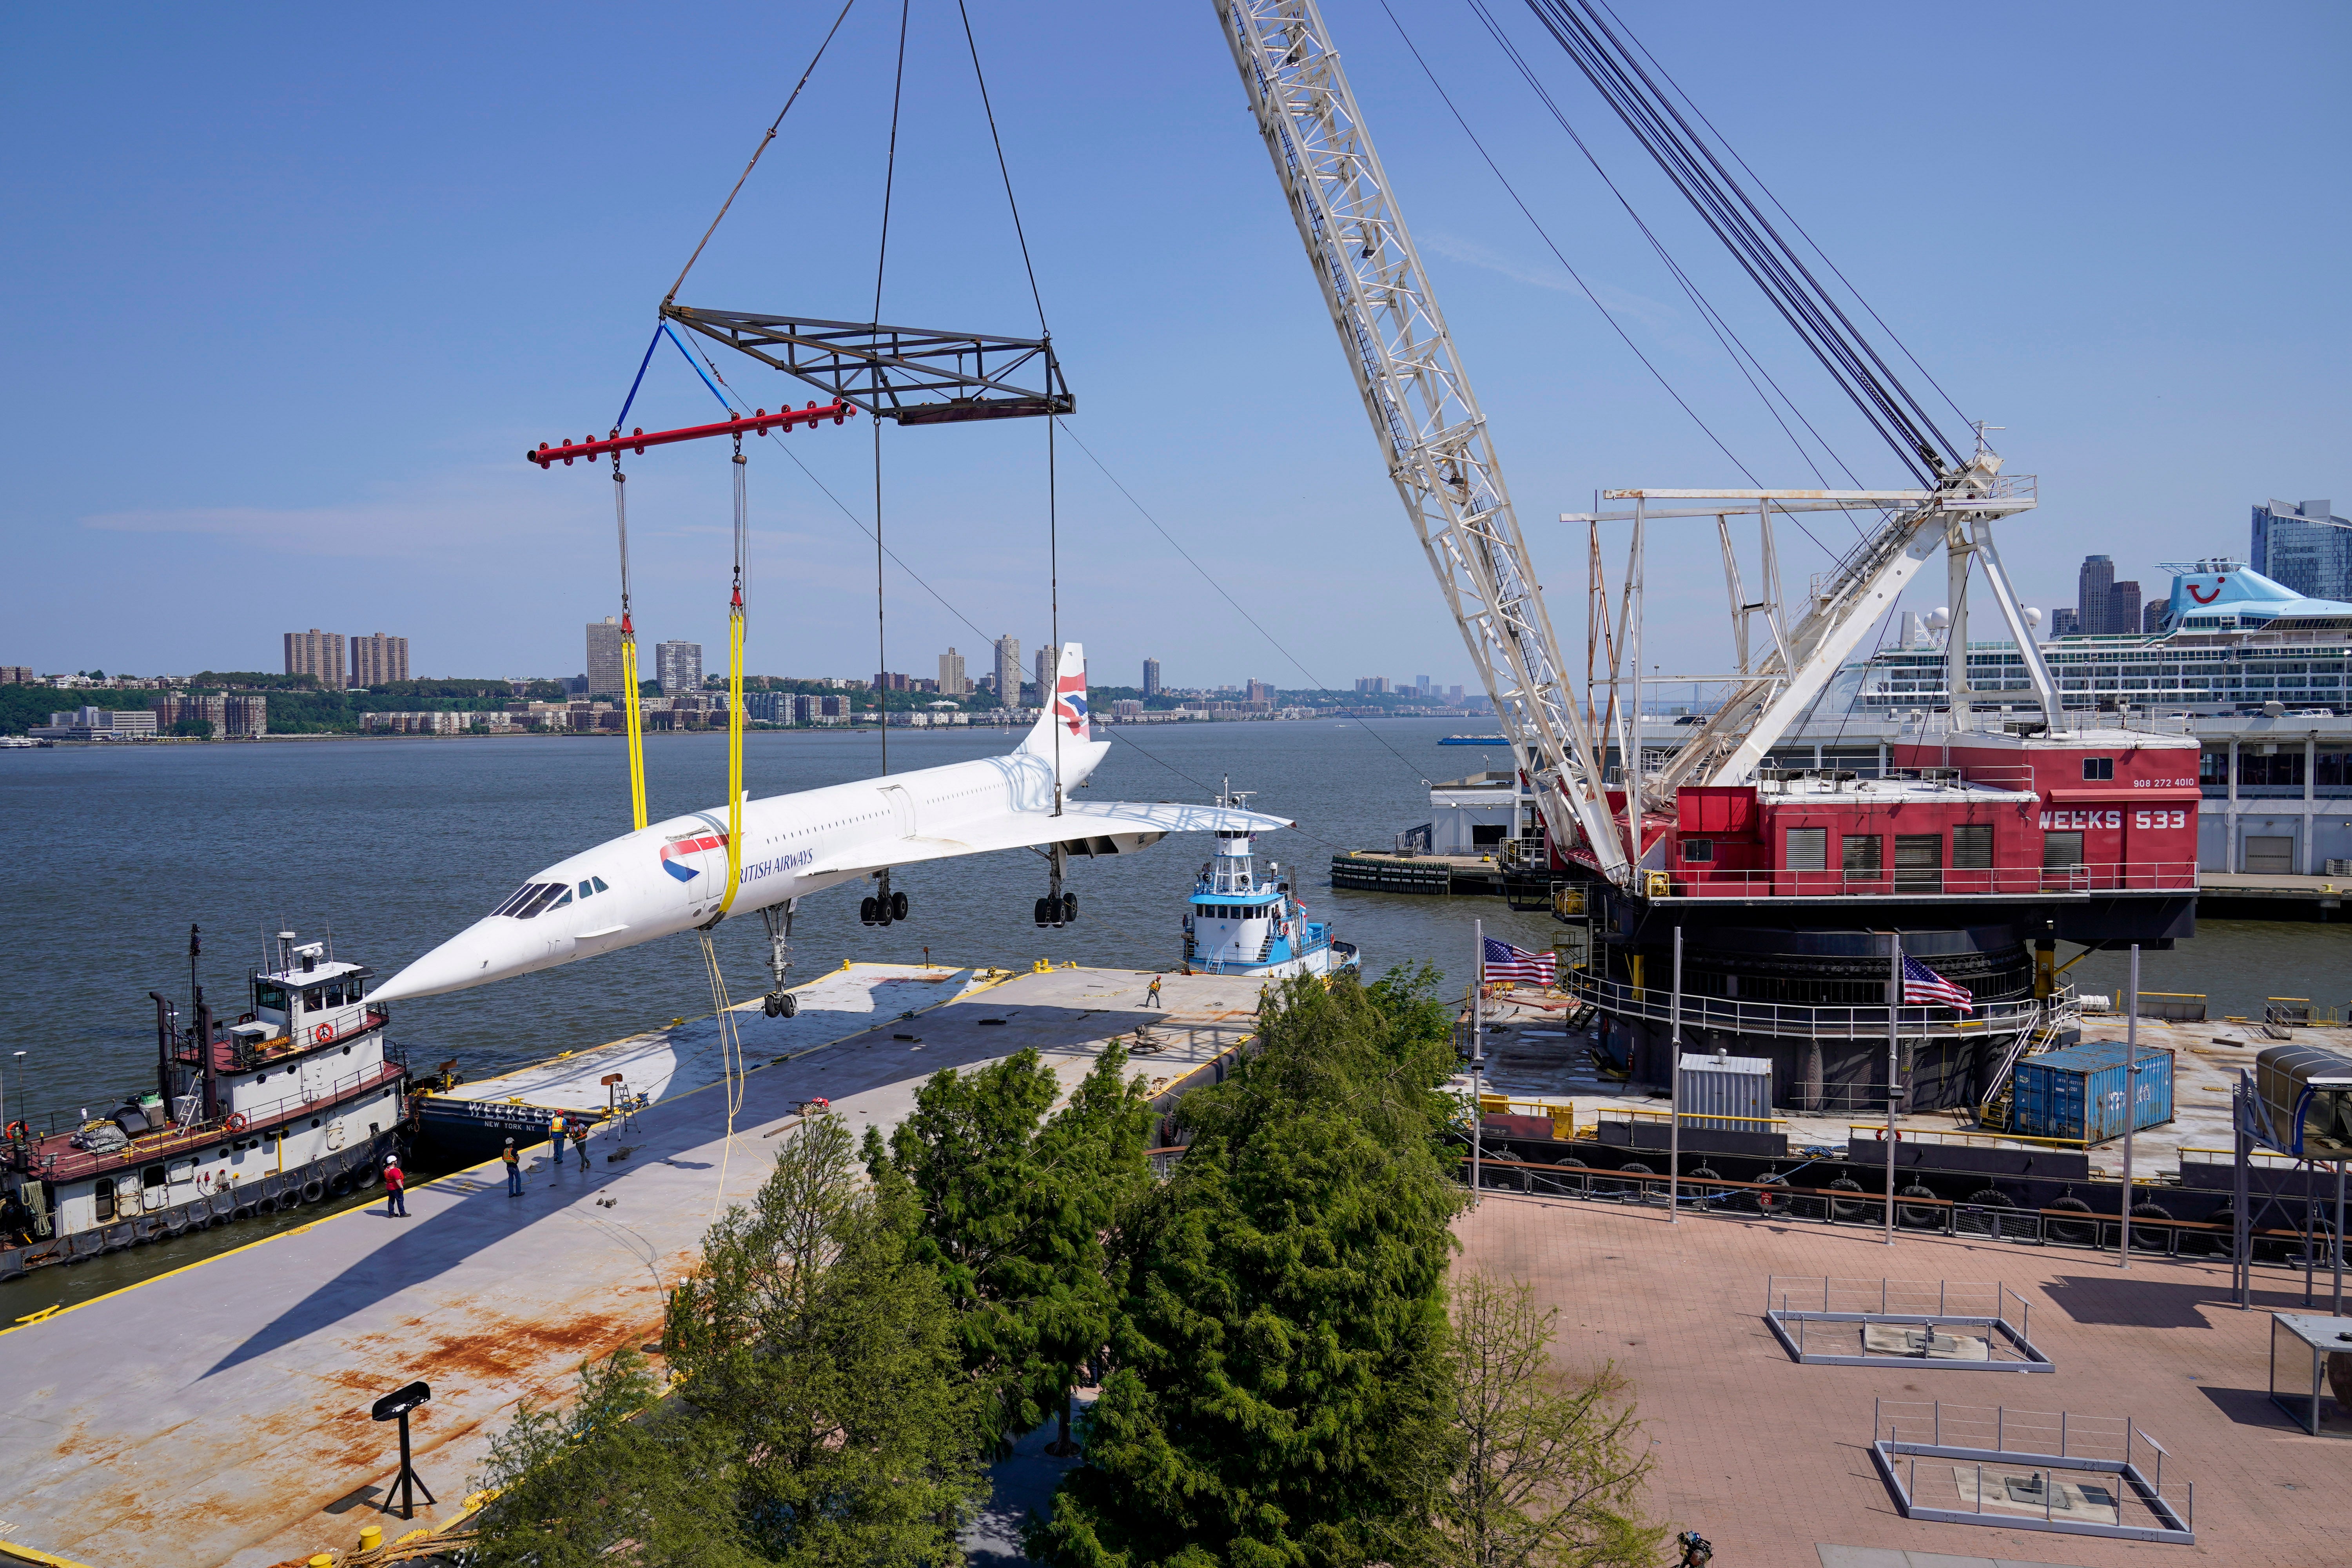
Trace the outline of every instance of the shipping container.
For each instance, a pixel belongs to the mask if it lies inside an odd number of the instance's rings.
[[[1727,1131],[1767,1132],[1771,1113],[1771,1058],[1685,1053],[1681,1058],[1679,1101],[1683,1127]]]
[[[2122,1136],[2126,1130],[2126,1045],[2122,1041],[2089,1041],[2022,1059],[2013,1068],[2013,1129],[2021,1135],[2099,1144]],[[2142,1046],[2137,1053],[2137,1085],[2130,1099],[2134,1108],[2133,1127],[2146,1130],[2173,1120],[2173,1052]]]

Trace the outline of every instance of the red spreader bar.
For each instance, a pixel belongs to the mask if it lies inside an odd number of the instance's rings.
[[[802,409],[782,409],[772,414],[761,408],[754,416],[698,426],[648,433],[637,428],[626,436],[576,443],[567,440],[558,447],[543,442],[537,449],[526,451],[526,458],[546,469],[559,458],[568,467],[577,458],[593,458],[625,449],[641,454],[649,447],[720,436],[738,435],[803,425],[813,427],[825,418],[838,426],[856,412],[855,405],[842,400],[821,405],[812,402]]]

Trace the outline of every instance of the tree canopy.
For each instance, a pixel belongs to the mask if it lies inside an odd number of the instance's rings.
[[[884,1164],[907,1183],[921,1215],[912,1255],[935,1268],[957,1311],[965,1367],[991,1390],[992,1424],[1000,1448],[1065,1405],[1082,1365],[1108,1343],[1118,1302],[1109,1283],[1107,1243],[1123,1206],[1150,1184],[1145,1151],[1153,1116],[1142,1079],[1127,1079],[1128,1055],[1114,1042],[1059,1110],[1047,1116],[1059,1091],[1057,1077],[1034,1048],[965,1073],[943,1069],[919,1088],[914,1111],[894,1131],[887,1149],[869,1129],[866,1153],[878,1174]]]
[[[1258,1048],[1221,1085],[1188,1096],[1178,1116],[1193,1139],[1173,1177],[1140,1203],[1121,1241],[1121,1315],[1112,1343],[1116,1366],[1087,1425],[1084,1458],[1030,1539],[1030,1551],[1062,1564],[1127,1568],[1159,1563],[1315,1566],[1363,1562],[1425,1512],[1423,1472],[1445,1439],[1445,1271],[1453,1243],[1447,1225],[1464,1197],[1439,1152],[1447,1105],[1439,1090],[1454,1069],[1448,1022],[1427,968],[1376,982],[1291,980],[1262,1006]]]

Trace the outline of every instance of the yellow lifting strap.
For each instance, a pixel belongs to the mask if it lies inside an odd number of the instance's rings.
[[[621,468],[618,450],[613,454],[614,489],[622,587],[622,614],[620,626],[622,679],[633,827],[642,831],[648,824],[644,769],[638,679],[634,629],[631,614],[625,509],[625,477]]]
[[[744,791],[742,779],[743,702],[743,660],[745,632],[745,609],[743,595],[743,566],[747,538],[745,467],[739,433],[733,460],[733,488],[735,534],[735,570],[729,616],[729,744],[728,873],[719,908],[722,915],[730,910],[740,882],[742,863],[741,836]]]

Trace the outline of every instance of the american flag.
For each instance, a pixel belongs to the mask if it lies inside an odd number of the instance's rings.
[[[1903,1001],[1906,1004],[1932,1005],[1940,1005],[1965,1013],[1973,1012],[1973,997],[1969,991],[1928,968],[1906,953],[1902,959],[1904,984]]]
[[[1547,984],[1556,982],[1555,961],[1550,953],[1538,954],[1489,937],[1484,941],[1484,971],[1486,981],[1507,980],[1533,981]]]

